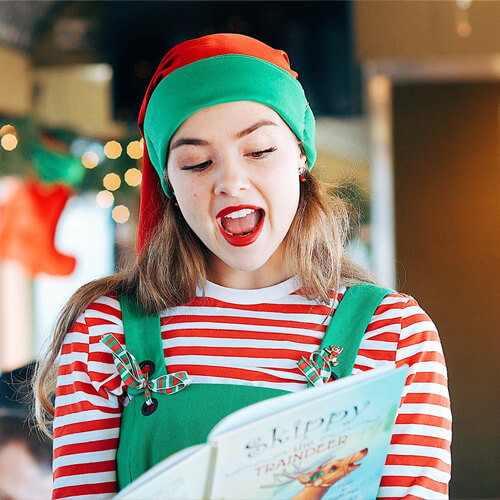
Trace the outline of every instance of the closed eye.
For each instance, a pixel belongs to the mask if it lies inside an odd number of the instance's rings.
[[[190,170],[201,171],[208,167],[212,162],[211,161],[207,161],[200,164],[191,166],[184,166],[180,169],[183,170]]]
[[[251,156],[253,158],[260,158],[264,156],[269,153],[276,151],[277,148],[275,147],[271,147],[271,148],[264,150],[250,153],[249,156]]]
[[[274,147],[272,147],[265,150],[249,153],[249,155],[247,155],[257,159],[261,158],[270,153],[274,152],[278,148]],[[207,161],[200,164],[191,166],[185,166],[180,169],[184,170],[190,170],[201,171],[208,167],[212,162],[213,161]]]

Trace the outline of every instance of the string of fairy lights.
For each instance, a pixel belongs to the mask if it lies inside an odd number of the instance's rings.
[[[0,134],[1,138],[0,143],[3,149],[7,151],[13,151],[17,147],[18,143],[17,134],[15,128],[11,125],[8,124],[3,126],[0,130]]]
[[[46,170],[59,169],[57,180],[62,179],[81,191],[97,191],[96,203],[103,208],[112,208],[112,217],[115,222],[120,224],[128,221],[130,217],[130,210],[126,202],[132,203],[138,200],[139,192],[138,188],[142,180],[142,171],[138,168],[143,155],[143,139],[119,141],[111,140],[104,143],[83,138],[64,130],[66,136],[70,133],[71,138],[66,137],[64,142],[57,140],[58,134],[50,137],[52,149],[44,145],[44,154],[49,155],[44,161],[48,168],[38,167],[37,173],[43,178],[48,176]],[[15,154],[17,149],[21,149],[23,141],[22,127],[17,127],[11,123],[7,123],[0,127],[0,163],[2,167],[8,165],[7,156]],[[27,163],[37,163],[33,161],[23,162],[20,154],[18,161],[12,160],[13,168],[0,168],[0,175],[12,173],[28,176],[33,174],[33,168],[22,167]],[[24,156],[34,161],[33,146],[25,148]],[[35,134],[26,132],[26,142],[35,142]],[[75,164],[77,173],[69,181],[70,171],[75,171]],[[60,153],[64,148],[64,156]],[[56,161],[60,162],[55,168]],[[2,157],[2,148],[5,153]],[[120,197],[122,202],[118,202]]]
[[[116,172],[110,172],[103,176],[102,183],[105,189],[98,192],[96,198],[98,205],[104,208],[109,208],[114,204],[115,200],[113,192],[117,191],[122,184],[122,179]],[[123,152],[123,147],[118,141],[113,140],[107,142],[103,147],[103,152],[106,157],[111,160],[119,159]],[[140,185],[142,180],[142,173],[137,167],[130,167],[124,174],[124,180],[130,187],[136,187]],[[126,150],[127,155],[132,159],[139,160],[143,157],[143,138],[139,141],[135,140],[128,143]],[[95,151],[87,151],[81,155],[81,161],[83,166],[88,169],[93,169],[99,165],[100,159],[99,154]],[[130,218],[130,212],[127,206],[121,204],[115,206],[112,211],[112,216],[116,223],[124,223]]]

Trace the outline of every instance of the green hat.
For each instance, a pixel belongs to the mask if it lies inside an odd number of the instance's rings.
[[[309,169],[314,165],[316,154],[314,142],[315,130],[315,120],[302,87],[297,78],[297,73],[290,68],[288,57],[284,51],[276,50],[257,40],[243,35],[233,34],[215,34],[181,43],[169,51],[162,61],[152,80],[142,106],[139,124],[145,140],[148,156],[158,175],[164,192],[169,197],[168,184],[164,175],[170,140],[180,125],[191,115],[200,109],[227,102],[242,101],[253,101],[266,105],[278,113],[302,143],[307,157]]]

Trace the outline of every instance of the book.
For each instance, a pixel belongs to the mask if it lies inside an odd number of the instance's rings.
[[[167,458],[142,475],[115,496],[116,500],[166,499],[171,500],[228,500],[287,499],[293,500],[366,499],[376,498],[391,436],[407,372],[405,366],[397,369],[385,368],[371,370],[316,387],[272,398],[241,409],[224,418],[212,429],[205,444],[189,447]]]

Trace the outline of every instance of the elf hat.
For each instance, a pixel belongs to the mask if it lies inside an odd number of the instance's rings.
[[[164,204],[162,198],[171,195],[164,173],[170,140],[180,125],[191,115],[200,109],[227,102],[242,101],[253,101],[266,105],[278,113],[302,143],[307,157],[309,169],[314,165],[316,154],[314,143],[315,121],[302,87],[297,79],[297,73],[291,69],[287,54],[245,35],[224,33],[210,35],[180,43],[173,48],[164,56],[149,85],[140,110],[138,125],[144,140],[143,173],[141,189],[141,200],[137,246],[139,253],[162,217]]]

